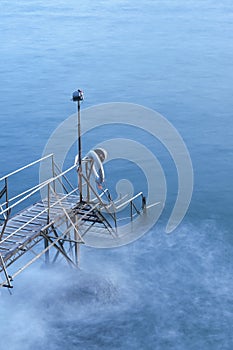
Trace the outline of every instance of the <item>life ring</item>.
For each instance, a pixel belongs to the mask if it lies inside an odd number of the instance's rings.
[[[107,157],[107,151],[101,148],[97,148],[99,149],[90,150],[87,154],[83,159],[84,160],[93,160],[92,169],[92,171],[96,179],[97,184],[101,186],[104,183],[105,179],[105,174],[103,164]],[[78,154],[75,159],[75,164],[78,165]]]

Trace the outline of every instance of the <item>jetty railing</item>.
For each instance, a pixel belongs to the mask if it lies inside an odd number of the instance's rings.
[[[77,227],[74,223],[74,217],[72,209],[78,201],[78,188],[73,186],[66,175],[76,167],[73,165],[66,170],[58,173],[59,169],[55,163],[53,155],[50,154],[16,170],[2,177],[0,181],[4,183],[3,189],[0,192],[0,215],[3,221],[0,227],[0,274],[3,270],[6,279],[0,286],[4,286],[11,288],[11,279],[44,254],[47,261],[50,248],[54,246],[66,259],[70,263],[74,265],[78,265],[78,251],[77,246],[84,242]],[[17,194],[9,195],[9,179],[15,175],[26,170],[35,165],[46,160],[51,161],[51,166],[52,172],[51,177],[37,184],[25,189]],[[19,257],[28,252],[33,252],[32,248],[39,243],[44,238],[44,249],[40,250],[33,259],[28,262],[17,271],[10,275],[8,274],[7,270]],[[76,247],[76,251],[75,262],[70,258],[65,250],[61,238],[68,237],[67,241],[72,242]],[[62,234],[58,234],[57,229],[65,224],[67,228],[62,230]],[[46,198],[40,198],[41,191],[45,189],[47,194]],[[75,239],[71,240],[70,229],[74,230]],[[56,193],[56,187],[62,188],[63,193]],[[36,202],[28,204],[30,200],[31,202],[36,194]],[[53,238],[50,237],[51,233],[55,234]],[[58,182],[61,186],[55,186]],[[20,208],[24,205],[24,209]],[[14,214],[11,213],[14,209]],[[24,203],[27,205],[26,209]]]
[[[138,216],[139,215],[140,215],[142,210],[143,212],[146,208],[146,198],[143,194],[143,192],[139,192],[139,193],[114,208],[116,208],[116,210],[119,210],[128,206],[129,206],[130,210],[130,218],[132,222],[134,215],[134,210]],[[135,200],[139,198],[141,198],[141,202],[140,209],[136,206]]]
[[[63,171],[55,164],[53,153],[26,165],[0,178],[0,185],[3,184],[0,194],[0,216],[2,220],[0,227],[0,272],[6,277],[0,285],[12,289],[12,279],[44,255],[46,263],[55,263],[61,254],[71,266],[79,267],[79,244],[85,244],[86,234],[91,235],[108,234],[111,239],[117,239],[117,215],[126,208],[130,207],[130,219],[133,220],[134,215],[139,215],[146,207],[146,200],[141,192],[129,199],[122,198],[123,202],[113,202],[108,189],[103,189],[100,194],[91,181],[91,173],[81,173],[75,164]],[[43,161],[48,161],[50,165],[50,176],[39,183],[28,186],[18,193],[11,194],[11,184],[9,180],[18,174],[29,169],[35,165],[39,165]],[[80,194],[80,189],[74,185],[68,177],[74,174],[81,179],[82,188],[86,188],[81,199]],[[27,253],[31,253],[35,256],[29,260],[23,259],[23,265],[16,270],[12,271],[15,266],[14,262]],[[44,248],[37,245],[44,240]],[[50,254],[52,246],[56,249]],[[16,183],[19,188],[22,183]],[[103,200],[105,195],[108,200]],[[37,250],[33,251],[35,246]]]

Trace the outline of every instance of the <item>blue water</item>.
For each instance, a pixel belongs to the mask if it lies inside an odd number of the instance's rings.
[[[1,54],[0,59],[0,143],[1,175],[40,157],[45,144],[53,130],[74,111],[74,105],[69,101],[72,91],[81,86],[85,92],[85,107],[112,101],[138,103],[161,112],[177,128],[189,149],[194,168],[195,182],[193,197],[189,210],[182,224],[169,236],[164,231],[174,199],[173,179],[174,165],[164,162],[168,179],[168,207],[153,230],[136,242],[123,248],[108,250],[82,249],[81,264],[83,271],[78,277],[69,272],[52,272],[40,270],[40,262],[15,280],[14,296],[2,293],[0,303],[0,345],[11,350],[26,349],[170,349],[233,349],[232,325],[233,321],[232,283],[232,214],[233,130],[232,125],[233,63],[233,6],[231,1],[137,0],[68,1],[2,0],[0,7]],[[38,180],[35,172],[31,180]]]

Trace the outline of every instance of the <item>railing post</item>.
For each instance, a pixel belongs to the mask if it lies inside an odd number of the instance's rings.
[[[1,253],[0,255],[0,264],[2,265],[2,269],[5,275],[6,280],[7,284],[2,284],[3,287],[12,288],[14,287],[11,284],[12,279],[11,276],[8,275],[5,264],[4,259],[3,260]]]
[[[50,184],[48,184],[47,189],[47,225],[49,225],[50,221]],[[49,250],[50,249],[46,250],[45,255],[45,264],[49,264]],[[48,248],[49,242],[47,238],[45,236],[44,239],[44,247],[45,249]],[[45,232],[46,232],[46,236],[47,236],[49,232],[49,228],[47,228]]]
[[[55,176],[55,167],[54,160],[54,156],[53,153],[51,157],[52,161],[52,175],[54,179]],[[55,193],[55,179],[53,182],[53,187]]]
[[[74,228],[74,238],[75,244],[74,242],[75,258],[75,262],[78,267],[79,265],[79,244],[77,243],[79,236],[78,238],[77,229],[78,231],[77,223],[78,219],[77,221],[77,216],[75,216],[75,223],[76,231]]]
[[[8,186],[8,178],[5,178],[5,182],[6,194],[6,209],[8,209],[9,205],[9,201]],[[7,210],[7,218],[9,215],[9,210]]]
[[[146,210],[146,197],[144,196],[143,195],[142,193],[142,209],[144,213]]]
[[[88,161],[86,161],[85,166],[85,170],[88,181],[90,181],[91,171],[91,169],[89,173],[88,171]],[[88,183],[86,183],[87,189],[86,187],[87,195],[87,201],[89,204],[90,200],[90,189],[88,185]]]
[[[6,213],[7,214],[3,213],[4,221],[4,223],[1,230],[0,235],[0,240],[1,242],[6,226],[9,219],[11,209],[9,209],[9,205],[8,188],[8,181],[6,176],[5,181],[5,185],[1,196],[5,194],[6,199],[5,203],[6,207]]]
[[[133,204],[131,200],[130,202],[130,212],[131,222],[133,219]]]
[[[49,224],[50,220],[50,185],[48,182],[47,189],[47,224]]]

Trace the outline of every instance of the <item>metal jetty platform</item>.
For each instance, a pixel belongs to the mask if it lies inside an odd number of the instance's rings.
[[[53,160],[53,155],[49,155],[11,173],[0,179],[0,182],[5,182],[0,194],[1,202],[0,207],[1,209],[0,214],[2,221],[0,228],[0,272],[2,272],[2,281],[0,286],[11,288],[13,278],[16,276],[44,254],[46,262],[49,262],[49,251],[51,247],[56,248],[57,252],[63,255],[70,264],[78,266],[78,253],[77,248],[83,241],[74,223],[74,209],[79,199],[74,189],[61,194],[56,193],[56,182],[61,183],[67,171],[57,175],[55,172],[55,164]],[[51,159],[54,172],[52,177],[46,181],[28,189],[24,189],[22,193],[17,194],[9,198],[10,189],[8,184],[11,177],[30,168],[39,163],[49,158]],[[21,210],[17,214],[17,208],[25,203],[27,204],[35,196],[39,197],[40,191],[44,189],[45,187],[47,191],[47,197],[36,202]],[[76,254],[75,259],[70,257],[65,248],[65,240],[76,243]],[[34,255],[32,259],[24,259],[22,264],[17,264],[17,272],[12,269],[16,261],[30,251]],[[33,248],[39,244],[43,239],[44,247],[36,251]],[[59,229],[66,224],[66,229],[59,233]],[[71,228],[75,229],[72,236],[71,232]],[[11,269],[10,274],[7,269]],[[55,262],[56,255],[53,259]]]
[[[57,165],[52,154],[43,157],[0,178],[0,287],[12,288],[14,278],[26,269],[37,260],[44,256],[44,262],[48,264],[55,264],[62,256],[73,268],[79,268],[79,253],[80,245],[84,244],[87,237],[91,235],[96,238],[101,237],[117,238],[117,220],[116,213],[119,208],[129,206],[131,218],[136,214],[140,215],[146,207],[146,199],[141,192],[135,196],[124,201],[118,205],[112,201],[110,193],[107,189],[102,189],[101,194],[96,188],[96,182],[92,180],[101,169],[95,169],[96,161],[101,164],[101,155],[97,150],[91,151],[89,155],[82,159],[81,152],[80,111],[80,96],[78,91],[78,98],[73,100],[78,102],[78,148],[79,152],[76,162],[63,172]],[[31,168],[39,166],[44,161],[50,169],[50,175],[47,179],[32,186],[27,185],[28,180],[27,173]],[[20,193],[15,193],[15,176],[21,176],[17,186],[25,185]],[[75,187],[69,178],[77,178],[79,183]],[[139,210],[137,207],[140,202]]]
[[[82,198],[81,202],[79,188],[72,185],[67,176],[71,172],[76,172],[76,164],[61,173],[55,163],[53,155],[51,154],[25,166],[1,178],[0,183],[5,183],[0,192],[0,216],[2,222],[0,226],[0,272],[1,278],[0,287],[13,288],[12,282],[15,277],[44,255],[46,264],[54,264],[61,255],[74,269],[79,267],[79,246],[85,243],[86,235],[109,236],[109,239],[115,239],[117,235],[117,224],[116,213],[113,209],[113,202],[103,200],[104,190],[100,195],[91,184],[86,174],[82,174]],[[10,189],[8,184],[11,177],[32,167],[38,163],[50,160],[53,177],[9,198]],[[144,198],[141,193],[126,202],[131,208],[132,216],[133,214],[132,207],[138,215],[144,204]],[[29,205],[17,212],[17,208],[31,201],[35,197],[40,196],[44,189],[47,196]],[[141,209],[137,209],[133,200],[141,196]]]

